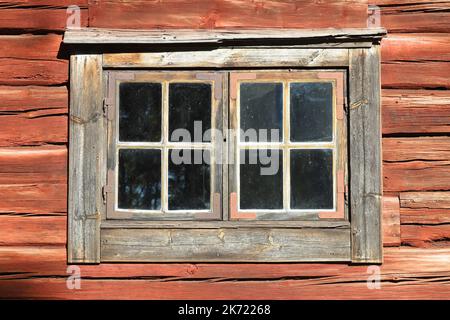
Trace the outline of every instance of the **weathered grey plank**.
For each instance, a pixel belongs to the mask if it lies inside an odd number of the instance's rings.
[[[307,261],[350,261],[350,229],[307,229],[241,228],[235,229],[221,228],[219,229],[101,229],[101,260],[108,262],[132,262],[137,261],[160,262],[200,262],[204,261],[211,262],[284,262]]]
[[[386,34],[386,30],[382,28],[354,28],[332,29],[253,29],[211,30],[188,30],[184,29],[172,30],[136,30],[89,28],[67,30],[64,35],[64,43],[73,44],[115,44],[119,43],[136,44],[191,44],[195,43],[212,44],[225,44],[229,42],[244,41],[260,41],[269,42],[272,40],[282,40],[288,42],[296,41],[302,42],[314,40],[316,42],[321,39],[325,42],[332,40],[339,42],[352,41],[363,41],[379,39]]]
[[[185,68],[198,68],[202,67],[217,68],[247,67],[344,67],[349,65],[349,56],[348,49],[339,48],[333,49],[302,49],[282,48],[260,49],[256,48],[250,49],[231,49],[221,48],[207,51],[183,51],[161,52],[129,53],[108,53],[103,55],[103,66],[110,68]]]
[[[71,57],[70,62],[71,87],[70,92],[70,118],[69,171],[68,214],[68,263],[98,263],[100,259],[100,218],[105,209],[103,202],[101,189],[105,182],[106,159],[105,126],[102,108],[102,55],[77,55]]]
[[[349,228],[351,224],[347,221],[339,220],[335,221],[329,220],[307,221],[309,220],[300,221],[255,221],[251,220],[247,221],[212,221],[162,221],[112,220],[107,220],[102,222],[101,227],[103,229],[116,229],[120,228],[129,229],[140,229],[144,228],[153,229],[158,229],[167,228],[171,229],[186,228],[207,229],[253,227],[260,227],[265,228],[269,227],[280,228],[320,228],[324,229],[331,228]]]
[[[375,46],[369,49],[355,49],[351,51],[350,78],[349,88],[350,96],[350,132],[349,137],[350,159],[350,201],[352,228],[352,261],[362,263],[382,263],[381,218],[381,200],[382,190],[381,167],[381,137],[380,104],[380,67],[379,46]]]

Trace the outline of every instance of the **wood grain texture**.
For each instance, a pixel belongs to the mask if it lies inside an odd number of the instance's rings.
[[[349,92],[350,124],[349,132],[350,166],[350,201],[352,228],[352,262],[378,263],[382,261],[381,216],[381,200],[382,192],[381,169],[381,123],[379,53],[378,45],[368,49],[355,49],[351,53]]]
[[[382,104],[383,134],[414,133],[450,133],[450,90],[400,90],[386,89],[382,91]]]
[[[450,240],[450,224],[444,224],[440,225],[401,225],[401,232],[402,244],[417,247],[448,247]]]
[[[30,183],[26,184],[0,184],[0,195],[1,193],[3,198],[0,204],[0,214],[9,214],[14,215],[18,214],[25,215],[31,214],[42,215],[65,215],[67,211],[67,185],[59,183]]]
[[[450,159],[450,137],[438,137],[420,137],[398,138],[383,138],[383,161],[387,162],[418,161],[416,160],[425,161],[445,161]]]
[[[437,224],[450,223],[450,192],[400,192],[401,214],[401,221],[405,224]]]
[[[381,7],[381,25],[387,28],[390,33],[409,32],[439,32],[446,33],[450,31],[450,14],[449,10],[450,6],[450,1],[425,1],[421,0],[417,1],[403,1],[401,2],[385,0],[378,0],[374,3]]]
[[[179,261],[206,262],[284,262],[307,261],[350,261],[350,232],[348,228],[324,229],[315,228],[295,229],[267,228],[242,228],[200,229],[101,229],[101,260],[105,262],[174,262]]]
[[[57,87],[31,86],[0,86],[0,112],[5,115],[9,112],[24,112],[48,109],[63,109],[68,110],[68,93],[67,88],[63,86]]]
[[[56,183],[61,184],[67,183],[67,148],[64,146],[42,146],[40,147],[20,147],[0,148],[0,185],[45,183],[50,184]]]
[[[0,85],[59,85],[67,83],[68,77],[68,63],[64,60],[27,60],[11,58],[0,58]]]
[[[54,0],[25,0],[23,1],[10,1],[2,3],[0,10],[0,29],[7,30],[37,31],[41,30],[50,31],[63,31],[66,27],[68,16],[66,10],[69,5],[77,5],[81,8],[80,17],[80,22],[81,26],[87,26],[88,20],[87,0],[62,1]]]
[[[325,2],[316,0],[312,1],[303,0],[294,2],[285,0],[279,1],[250,2],[242,0],[204,0],[192,1],[166,0],[155,2],[139,1],[96,1],[89,4],[89,23],[91,27],[135,29],[168,28],[189,28],[193,29],[230,28],[248,27],[253,28],[265,28],[269,26],[273,28],[328,28],[351,27],[365,27],[367,14],[367,0],[333,0]]]
[[[66,217],[63,216],[59,217],[38,216],[33,217],[19,216],[0,215],[0,227],[2,231],[0,234],[0,246],[33,245],[64,245],[66,242]]]
[[[77,55],[71,57],[71,88],[70,111],[70,131],[71,143],[69,147],[69,188],[68,211],[68,262],[73,263],[94,263],[99,262],[100,254],[100,236],[99,229],[101,216],[106,208],[103,202],[102,188],[106,183],[106,126],[103,114],[103,88],[101,55]]]
[[[294,49],[266,48],[262,49],[217,49],[209,51],[191,51],[121,54],[104,54],[104,67],[127,68],[204,68],[249,67],[290,67],[294,66],[301,67],[315,67],[326,66],[330,67],[347,66],[349,62],[348,59],[349,54],[347,49]],[[189,59],[185,58],[189,55]]]
[[[398,196],[383,196],[383,214],[382,218],[383,224],[383,246],[398,246],[401,244],[400,231],[400,204]]]
[[[45,60],[56,59],[58,55],[62,41],[62,36],[56,34],[34,35],[27,34],[23,35],[4,35],[0,36],[0,57],[5,58],[19,58],[31,60]]]

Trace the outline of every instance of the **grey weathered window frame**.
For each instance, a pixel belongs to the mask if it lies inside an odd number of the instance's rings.
[[[263,30],[215,31],[141,31],[86,29],[74,29],[65,32],[64,42],[71,50],[70,67],[69,186],[68,217],[68,263],[185,261],[272,262],[316,261],[334,261],[360,263],[382,263],[381,212],[382,178],[381,173],[380,68],[379,42],[386,33],[384,29]],[[163,69],[296,68],[345,69],[348,73],[346,112],[348,126],[349,172],[349,191],[348,196],[350,221],[327,219],[316,221],[296,221],[295,226],[288,224],[274,227],[271,221],[254,221],[251,225],[246,221],[200,222],[195,221],[154,223],[145,221],[106,221],[107,143],[108,104],[104,101],[107,83],[105,70],[138,69]],[[127,44],[127,51],[117,51],[117,45]],[[189,252],[181,250],[178,244],[182,244]],[[191,52],[192,44],[197,46]]]

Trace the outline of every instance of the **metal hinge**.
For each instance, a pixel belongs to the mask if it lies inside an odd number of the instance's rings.
[[[349,111],[348,102],[348,97],[346,96],[344,96],[344,107],[343,105],[344,109],[344,111],[347,115]]]
[[[113,106],[111,99],[107,98],[104,98],[103,103],[103,113],[107,120],[113,120],[114,116],[114,111],[112,106]]]
[[[107,193],[113,192],[112,191],[112,189],[108,183],[107,185],[103,185],[102,188],[102,193],[103,203],[106,204],[107,200]]]

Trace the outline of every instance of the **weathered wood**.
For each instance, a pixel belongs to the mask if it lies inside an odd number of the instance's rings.
[[[83,279],[106,278],[111,280],[119,278],[127,280],[151,277],[156,281],[173,280],[186,280],[205,279],[226,281],[271,279],[276,281],[280,278],[295,278],[299,281],[323,278],[325,282],[330,279],[367,279],[367,266],[361,265],[351,265],[339,263],[292,263],[288,264],[244,263],[234,265],[214,263],[201,264],[181,263],[147,263],[119,264],[103,263],[99,265],[79,265]],[[1,275],[0,280],[9,279],[27,279],[35,276],[48,277],[67,277],[66,251],[64,246],[0,246],[0,270],[9,275]],[[428,249],[404,247],[384,248],[384,263],[380,266],[381,276],[384,280],[397,280],[401,277],[418,278],[423,278],[431,276],[444,276],[450,274],[450,248],[432,248]],[[121,292],[122,297],[128,297],[125,293]]]
[[[383,235],[383,246],[398,246],[401,244],[400,231],[400,207],[399,198],[396,196],[383,196],[383,217],[382,221]]]
[[[423,161],[418,159],[414,161],[402,162],[384,163],[383,167],[384,183],[384,191],[423,191],[446,190],[450,190],[450,161]]]
[[[68,93],[66,87],[50,87],[28,86],[24,87],[12,86],[0,86],[0,112],[5,115],[9,112],[24,112],[45,109],[54,109],[52,108],[60,109],[64,108],[68,111]]]
[[[26,0],[22,1],[9,1],[0,7],[0,29],[30,31],[40,30],[53,31],[63,31],[66,27],[68,18],[67,7],[71,5],[77,5],[81,8],[80,15],[80,26],[85,28],[88,24],[88,19],[87,0],[64,1],[52,0]]]
[[[381,283],[381,290],[369,290],[367,284],[368,273],[364,273],[365,278],[354,281],[345,279],[341,282],[340,280],[298,280],[294,279],[270,281],[207,281],[203,280],[195,281],[155,281],[151,279],[144,279],[116,280],[104,279],[82,280],[80,290],[71,290],[67,288],[66,277],[58,279],[44,279],[4,280],[0,281],[0,296],[11,299],[85,299],[95,300],[100,299],[119,299],[156,300],[166,299],[184,300],[187,296],[191,299],[208,300],[218,299],[223,300],[263,300],[269,298],[275,300],[312,299],[316,300],[330,299],[343,300],[380,299],[407,300],[420,299],[424,300],[439,299],[447,299],[450,293],[450,288],[441,275],[431,276],[419,279],[402,276],[389,279]]]
[[[382,79],[382,84],[383,88],[399,88],[414,89],[427,88],[431,89],[436,88],[450,88],[450,80],[448,76],[448,71],[450,68],[450,62],[428,62],[424,63],[418,62],[390,62],[388,63],[383,63],[381,67],[383,76]]]
[[[406,61],[417,62],[446,61],[450,61],[450,38],[448,34],[430,33],[409,33],[411,34],[406,33],[402,34],[390,34],[382,40],[381,52],[382,62]]]
[[[413,137],[409,138],[383,138],[383,161],[388,162],[415,161],[419,160],[424,161],[444,161],[450,159],[450,137]]]
[[[450,29],[450,15],[449,10],[450,4],[446,1],[422,1],[424,0],[415,1],[401,2],[380,0],[375,3],[381,7],[381,25],[388,29],[389,33],[400,32],[440,32],[447,33]]]
[[[63,60],[28,60],[9,58],[0,58],[0,85],[60,85],[66,83],[68,79],[68,74],[67,61]]]
[[[382,259],[381,216],[381,197],[382,193],[381,170],[381,127],[380,92],[379,47],[375,46],[370,49],[356,49],[351,51],[349,94],[350,124],[349,132],[350,168],[350,209],[352,225],[352,261],[366,263],[380,263]]]
[[[406,133],[446,133],[450,132],[450,90],[394,90],[386,89],[382,91],[382,106],[383,134]]]
[[[156,68],[205,67],[215,68],[232,67],[290,67],[294,66],[298,67],[327,66],[331,67],[344,66],[348,66],[348,49],[288,49],[273,48],[269,49],[216,49],[208,51],[157,52],[149,53],[111,54],[104,54],[104,67],[127,68]]]
[[[130,30],[110,29],[83,28],[67,30],[64,35],[64,43],[73,44],[174,44],[217,44],[226,45],[229,43],[235,44],[236,40],[248,46],[253,41],[257,41],[266,45],[274,40],[283,41],[288,44],[303,43],[311,43],[312,41],[317,45],[322,41],[327,42],[364,41],[374,41],[379,40],[387,33],[383,28],[339,29],[290,29],[286,28],[280,29],[246,29],[212,30],[179,29],[165,30]]]
[[[40,183],[30,184],[0,184],[0,193],[3,198],[0,204],[0,214],[24,214],[65,215],[67,211],[67,184],[54,184]]]
[[[156,262],[168,262],[183,261],[200,262],[204,261],[213,262],[264,262],[327,261],[348,261],[350,257],[350,230],[342,228],[332,229],[311,229],[243,228],[223,228],[219,229],[101,229],[101,260],[105,262],[137,262],[141,261]]]
[[[20,147],[0,148],[0,185],[39,183],[56,183],[63,184],[67,182],[67,148],[64,146],[44,146],[40,147]]]
[[[407,224],[435,224],[450,223],[450,192],[402,192],[400,195],[401,208],[400,210],[402,223]]]
[[[366,27],[367,9],[367,0],[332,0],[325,2],[318,0],[302,0],[293,2],[288,0],[256,2],[249,2],[245,0],[204,0],[188,1],[166,0],[155,2],[139,1],[97,1],[90,4],[89,9],[89,23],[90,27],[143,29],[147,28],[190,28],[194,29],[233,28],[265,28],[269,27],[286,28],[313,28]]]
[[[449,247],[450,231],[450,224],[444,224],[440,225],[401,225],[401,234],[402,244],[417,247]]]
[[[19,58],[33,60],[31,59],[44,60],[56,59],[62,42],[62,36],[54,34],[42,35],[4,35],[0,36],[0,57],[5,58]]]
[[[105,210],[102,193],[102,188],[106,183],[106,124],[103,115],[103,95],[102,62],[101,55],[77,55],[71,57],[70,67],[71,71],[70,120],[70,132],[71,142],[69,146],[69,188],[68,211],[68,263],[95,263],[100,261],[100,235],[99,230],[101,213]]]
[[[58,217],[36,216],[32,217],[22,216],[18,216],[0,215],[0,228],[2,231],[0,234],[0,245],[2,246],[6,245],[10,246],[23,245],[62,245],[66,243],[66,217]]]

